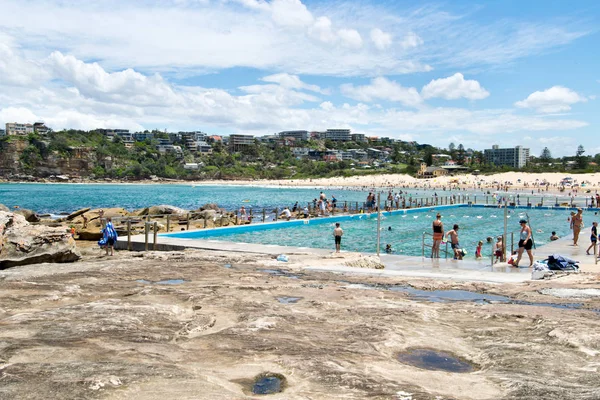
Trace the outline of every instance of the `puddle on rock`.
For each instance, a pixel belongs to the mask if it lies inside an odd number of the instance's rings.
[[[285,378],[279,374],[263,374],[257,377],[252,388],[252,393],[255,394],[266,395],[279,393],[283,391],[285,382]]]
[[[340,282],[347,284],[343,287],[350,289],[379,290],[387,290],[404,293],[408,293],[410,300],[419,300],[442,303],[449,302],[459,302],[463,301],[481,304],[497,303],[527,306],[534,306],[573,310],[585,309],[583,303],[560,303],[532,302],[521,300],[516,300],[506,296],[487,294],[462,290],[431,290],[433,291],[415,289],[409,286],[353,283],[342,281]],[[591,311],[599,313],[599,310],[589,309]]]
[[[185,283],[186,281],[182,279],[173,279],[157,281],[155,282],[142,279],[138,279],[140,280],[136,280],[136,282],[144,284],[149,284],[170,285],[177,285]]]
[[[277,301],[278,299],[279,303],[286,304],[292,304],[296,303],[302,299],[302,297],[288,297],[282,296],[284,297],[277,297]]]
[[[301,277],[300,276],[286,271],[273,269],[260,269],[257,271],[267,273],[274,276],[280,276],[287,277],[293,279],[298,279]]]
[[[228,269],[232,268],[232,265],[230,264],[225,264],[224,267]]]
[[[417,289],[407,286],[391,286],[388,290],[406,293],[412,297],[418,299],[426,299],[432,302],[442,302],[463,301],[467,301],[479,303],[500,302],[510,302],[510,298],[505,296],[486,294],[462,290],[436,290],[430,291]]]
[[[470,364],[455,357],[449,353],[426,349],[413,349],[399,354],[397,357],[400,362],[419,368],[429,370],[435,370],[458,373],[468,373],[474,371],[474,367]]]

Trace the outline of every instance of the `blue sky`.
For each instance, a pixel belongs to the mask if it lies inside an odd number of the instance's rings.
[[[488,148],[493,144],[530,147],[535,156],[547,145],[555,156],[572,155],[581,143],[589,154],[600,153],[596,138],[600,121],[598,104],[600,91],[600,3],[595,1],[499,1],[471,2],[243,0],[179,0],[78,2],[70,0],[0,0],[0,123],[45,121],[50,127],[83,129],[106,128],[197,130],[218,134],[243,133],[262,135],[289,129],[321,130],[343,126],[371,136],[386,136],[444,147],[452,142],[476,149]]]

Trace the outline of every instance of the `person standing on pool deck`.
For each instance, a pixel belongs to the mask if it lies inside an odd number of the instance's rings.
[[[462,260],[462,251],[459,243],[458,234],[459,226],[458,224],[454,224],[453,229],[446,234],[447,237],[450,237],[451,245],[452,248],[454,252],[454,259]]]
[[[432,224],[433,234],[433,242],[432,249],[431,258],[439,258],[439,253],[440,245],[444,237],[444,231],[443,224],[441,220],[441,214],[438,213],[436,216],[436,220],[434,220]]]
[[[586,251],[586,255],[590,255],[589,250],[590,252],[590,249],[594,248],[597,242],[598,235],[597,234],[597,222],[593,222],[591,230],[591,234],[590,241],[591,239],[591,244]],[[594,255],[596,252],[597,251],[594,251]]]
[[[341,240],[343,235],[343,231],[341,227],[340,228],[340,223],[336,223],[333,232],[333,234],[335,242],[336,253],[340,253],[341,249]]]
[[[513,265],[514,267],[518,267],[524,250],[526,251],[530,259],[530,263],[529,267],[533,266],[533,255],[531,250],[533,245],[533,242],[531,236],[531,228],[527,224],[527,220],[520,220],[521,228],[520,235],[520,239],[518,245],[519,246],[517,259]]]
[[[578,246],[578,240],[579,234],[584,225],[583,222],[582,214],[583,210],[580,208],[578,208],[577,213],[571,218],[572,220],[573,238],[573,244],[574,246]]]

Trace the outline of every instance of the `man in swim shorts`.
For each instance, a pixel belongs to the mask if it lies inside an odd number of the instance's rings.
[[[448,232],[446,236],[450,238],[451,244],[451,246],[454,252],[454,259],[462,260],[463,255],[462,250],[459,243],[458,235],[459,225],[455,223],[452,230]]]
[[[341,249],[341,240],[343,235],[343,231],[341,227],[340,228],[340,223],[336,223],[335,225],[335,229],[333,230],[333,234],[335,243],[336,253],[340,253]]]

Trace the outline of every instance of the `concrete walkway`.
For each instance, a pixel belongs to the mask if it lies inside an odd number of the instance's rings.
[[[170,251],[187,249],[185,248],[208,250],[271,255],[286,254],[293,258],[295,254],[300,254],[317,256],[317,260],[313,259],[302,266],[303,269],[354,274],[367,274],[373,276],[396,276],[459,280],[464,281],[478,281],[494,283],[523,282],[531,278],[531,271],[527,268],[514,268],[506,264],[490,266],[488,258],[477,261],[471,260],[434,259],[423,257],[416,257],[382,254],[380,258],[386,269],[381,270],[350,267],[343,265],[347,261],[342,257],[332,265],[330,261],[332,249],[325,249],[231,242],[207,239],[185,239],[160,236],[155,250]],[[132,250],[143,251],[145,247],[145,239],[144,235],[131,236]],[[126,238],[119,238],[117,247],[122,250],[127,248]],[[325,257],[329,259],[327,263],[312,264]],[[149,236],[149,250],[153,250],[152,236]],[[342,252],[342,255],[351,253]]]
[[[588,229],[580,234],[578,246],[573,246],[573,238],[572,234],[549,243],[533,251],[534,256],[534,260],[539,260],[544,259],[553,254],[559,254],[573,259],[579,262],[581,272],[585,272],[600,273],[600,263],[596,265],[594,255],[586,255],[586,250],[590,244]],[[528,256],[524,253],[520,264],[526,265],[529,261]],[[593,250],[589,252],[593,254]]]

